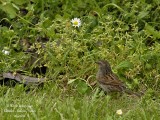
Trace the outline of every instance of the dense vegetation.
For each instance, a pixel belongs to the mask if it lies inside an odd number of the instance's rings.
[[[39,87],[33,86],[28,91],[28,86],[23,86],[23,84],[16,84],[14,87],[2,85],[0,87],[0,104],[1,108],[0,118],[5,119],[17,119],[17,117],[35,119],[71,119],[75,120],[79,119],[90,120],[122,119],[131,120],[149,119],[158,120],[160,113],[160,99],[159,95],[160,87],[160,14],[160,1],[158,0],[109,0],[79,0],[75,1],[71,0],[32,0],[28,1],[24,0],[0,0],[0,74],[6,72],[10,71],[14,73],[21,71],[24,75],[39,77],[46,77],[47,81],[44,85]],[[134,91],[142,91],[146,94],[141,98],[137,98],[125,95],[116,98],[111,95],[104,95],[103,92],[99,92],[98,86],[95,84],[97,67],[94,62],[100,59],[105,59],[110,62],[114,72],[126,83],[128,87]],[[80,27],[73,27],[71,21],[74,18],[80,18],[82,23]],[[117,109],[122,109],[123,113],[122,115],[115,114]],[[14,112],[20,108],[27,112]],[[46,69],[37,74],[37,69]],[[14,110],[8,113],[7,109]],[[31,107],[33,111],[27,110]],[[4,53],[8,50],[9,54]]]

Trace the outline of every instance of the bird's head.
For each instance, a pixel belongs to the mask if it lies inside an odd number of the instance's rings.
[[[100,60],[95,63],[99,65],[99,69],[104,72],[108,73],[112,72],[109,62],[105,60]]]

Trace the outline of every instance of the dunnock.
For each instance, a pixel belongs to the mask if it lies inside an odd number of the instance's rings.
[[[129,94],[133,94],[137,96],[141,96],[139,94],[135,93],[128,89],[127,88],[125,84],[113,73],[109,63],[108,62],[108,61],[101,60],[97,62],[95,62],[99,65],[99,69],[96,76],[98,82],[100,86],[104,91],[108,93],[109,92],[125,92]]]

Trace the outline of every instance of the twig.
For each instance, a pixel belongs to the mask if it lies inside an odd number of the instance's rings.
[[[13,73],[9,72],[7,73],[3,73],[2,77],[5,78],[13,79],[21,83],[28,84],[33,83],[31,84],[37,83],[41,83],[46,81],[46,79],[44,78],[39,78],[31,77],[24,75],[20,75],[22,74],[17,73],[14,75]]]

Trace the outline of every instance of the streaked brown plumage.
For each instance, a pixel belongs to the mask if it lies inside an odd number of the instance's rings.
[[[136,96],[140,96],[139,94],[135,93],[128,89],[127,88],[125,84],[113,73],[109,63],[108,62],[108,61],[101,60],[97,62],[95,62],[99,65],[99,69],[96,76],[98,82],[101,88],[108,93],[109,92],[125,92],[129,94],[135,94]]]

